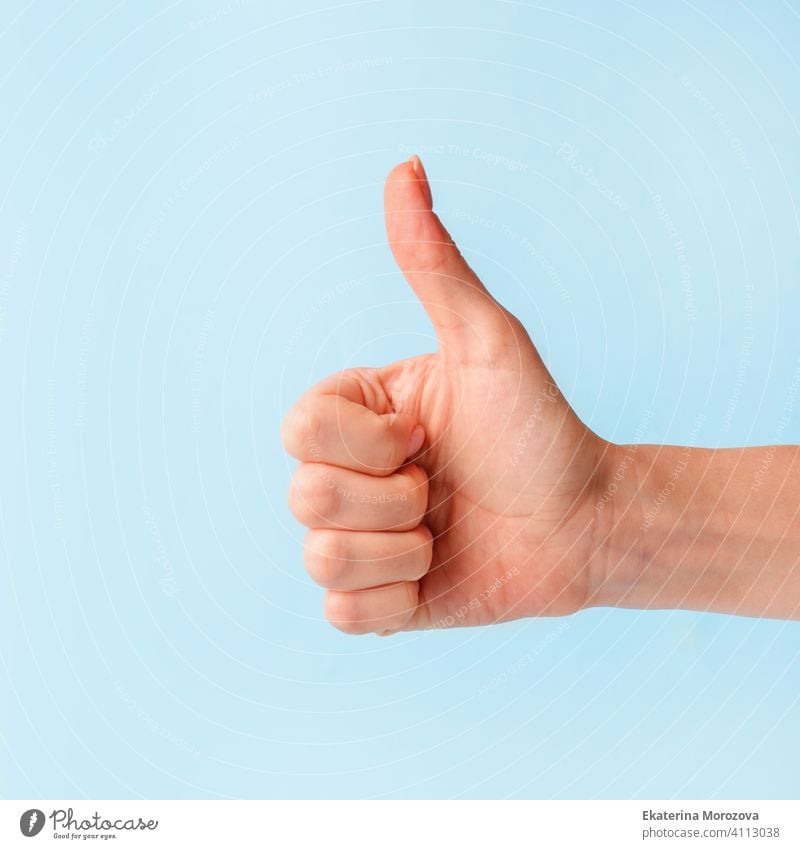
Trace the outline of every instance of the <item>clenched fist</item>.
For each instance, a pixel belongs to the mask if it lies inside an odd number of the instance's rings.
[[[283,435],[287,451],[300,461],[289,490],[294,515],[310,529],[305,542],[305,563],[312,578],[326,588],[326,614],[331,623],[349,634],[484,624],[535,615],[562,615],[595,605],[641,608],[674,608],[800,619],[800,445],[723,449],[653,445],[616,445],[599,438],[578,419],[558,390],[520,322],[494,300],[464,260],[432,209],[431,193],[421,162],[415,157],[392,170],[385,187],[386,230],[395,259],[432,321],[439,351],[375,369],[353,369],[330,377],[304,396],[287,415]]]
[[[282,434],[287,452],[301,461],[291,481],[289,500],[293,514],[309,529],[305,543],[305,563],[311,577],[327,590],[324,610],[329,621],[344,632],[385,634],[400,630],[482,624],[526,616],[565,614],[586,605],[590,591],[589,566],[593,554],[599,465],[606,444],[581,423],[557,389],[521,323],[494,300],[465,261],[433,210],[430,188],[421,162],[416,157],[393,168],[385,187],[386,231],[397,263],[433,321],[439,350],[380,368],[351,369],[330,377],[304,395],[286,417]]]

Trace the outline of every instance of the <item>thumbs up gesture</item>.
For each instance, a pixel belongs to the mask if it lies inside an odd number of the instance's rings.
[[[385,185],[386,232],[396,261],[430,318],[438,339],[438,351],[377,368],[352,369],[331,376],[303,396],[287,415],[282,432],[286,450],[300,461],[290,485],[289,502],[295,517],[308,528],[304,550],[307,572],[326,590],[325,615],[339,629],[352,634],[485,624],[533,615],[561,615],[578,610],[591,602],[593,565],[599,540],[597,521],[605,443],[578,419],[555,385],[520,321],[497,303],[465,261],[432,208],[431,191],[421,162],[416,157],[393,168]]]

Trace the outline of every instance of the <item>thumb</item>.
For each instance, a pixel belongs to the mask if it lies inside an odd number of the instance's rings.
[[[458,358],[487,355],[493,357],[500,348],[509,348],[509,337],[516,334],[512,325],[517,321],[495,301],[463,258],[454,242],[432,209],[432,196],[424,169],[418,157],[414,157],[398,165],[388,174],[384,197],[386,229],[389,244],[398,265],[431,319],[443,354],[453,354]]]

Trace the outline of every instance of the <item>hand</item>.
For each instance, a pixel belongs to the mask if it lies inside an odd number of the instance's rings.
[[[438,339],[438,351],[374,369],[352,369],[330,377],[305,395],[288,414],[282,431],[286,450],[300,461],[290,486],[290,505],[297,519],[309,528],[305,544],[305,563],[312,578],[327,589],[325,609],[330,622],[347,633],[390,633],[398,630],[484,624],[535,615],[560,615],[578,610],[589,602],[600,460],[607,444],[582,424],[560,394],[521,323],[494,300],[461,255],[432,209],[431,191],[421,162],[416,157],[393,168],[385,187],[386,232],[395,259],[431,319]]]

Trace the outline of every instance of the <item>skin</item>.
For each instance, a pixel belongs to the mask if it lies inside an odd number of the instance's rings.
[[[529,616],[566,615],[591,606],[682,608],[798,619],[800,599],[800,449],[792,446],[720,451],[663,446],[612,445],[584,426],[560,393],[521,323],[493,299],[463,258],[433,210],[430,187],[421,162],[415,157],[391,170],[385,186],[386,231],[395,260],[430,317],[437,335],[438,351],[377,368],[352,369],[331,376],[305,394],[288,413],[282,430],[285,448],[299,463],[290,484],[289,503],[296,518],[308,528],[303,557],[310,576],[325,589],[325,614],[333,626],[352,634],[488,624]]]

